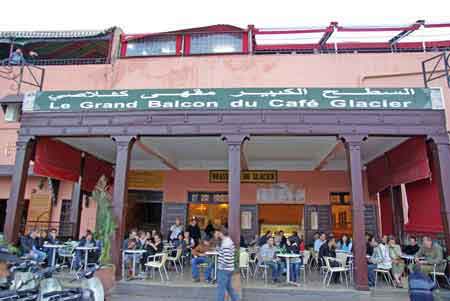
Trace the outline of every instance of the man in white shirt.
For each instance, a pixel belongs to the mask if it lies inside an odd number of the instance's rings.
[[[321,233],[320,237],[314,242],[314,251],[318,253],[319,252],[320,248],[325,242],[327,238],[325,233]]]
[[[169,240],[172,241],[177,240],[179,235],[183,233],[183,226],[181,223],[181,222],[180,218],[177,217],[174,225],[171,226],[170,231],[170,235]]]

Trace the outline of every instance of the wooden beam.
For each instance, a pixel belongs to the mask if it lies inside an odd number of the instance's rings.
[[[137,146],[141,148],[141,150],[148,154],[157,158],[164,164],[170,168],[174,170],[179,171],[179,170],[175,163],[173,162],[168,158],[161,154],[155,149],[147,145],[143,144],[141,140],[137,140],[135,143]]]
[[[240,150],[241,154],[240,156],[241,164],[241,170],[247,171],[248,170],[249,170],[247,157],[246,157],[245,153],[245,149],[244,148],[245,144],[244,142],[241,146]]]
[[[331,151],[322,158],[314,169],[314,171],[319,171],[323,169],[323,168],[329,161],[330,160],[335,157],[337,152],[344,149],[344,147],[343,143],[339,142],[338,141],[334,147],[333,147]]]

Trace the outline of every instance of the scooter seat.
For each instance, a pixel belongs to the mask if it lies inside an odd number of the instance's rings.
[[[16,290],[3,290],[5,291],[0,291],[0,299],[5,298],[11,297],[18,296],[18,294]]]

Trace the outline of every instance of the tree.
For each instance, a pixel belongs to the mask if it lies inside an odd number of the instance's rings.
[[[112,237],[116,229],[116,223],[112,211],[112,199],[107,182],[107,179],[103,174],[98,181],[96,186],[92,194],[92,199],[96,202],[97,206],[96,219],[96,228],[95,233],[97,238],[101,243],[101,248],[100,263],[103,265],[112,264],[111,253],[111,245]]]

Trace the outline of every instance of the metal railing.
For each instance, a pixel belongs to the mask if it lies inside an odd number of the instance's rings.
[[[37,65],[45,66],[50,65],[78,65],[99,64],[107,64],[109,60],[105,57],[100,57],[102,58],[79,58],[57,59],[34,59],[28,60],[30,64]]]
[[[56,229],[58,232],[58,239],[64,240],[73,239],[74,224],[69,222],[42,221],[33,221],[35,220],[27,221],[21,224],[20,229],[20,233],[26,234],[32,229],[36,229],[40,231],[48,231],[51,229]]]
[[[434,81],[441,78],[445,78],[447,82],[448,87],[450,87],[450,52],[443,52],[426,60],[422,61],[422,71],[424,83],[424,86],[428,88],[430,82]]]
[[[17,88],[16,88],[18,96],[21,92],[23,84],[35,87],[42,91],[45,75],[45,69],[41,67],[37,66],[26,61],[23,61],[22,64],[11,64],[7,61],[0,64],[0,78],[2,78],[16,82]]]

